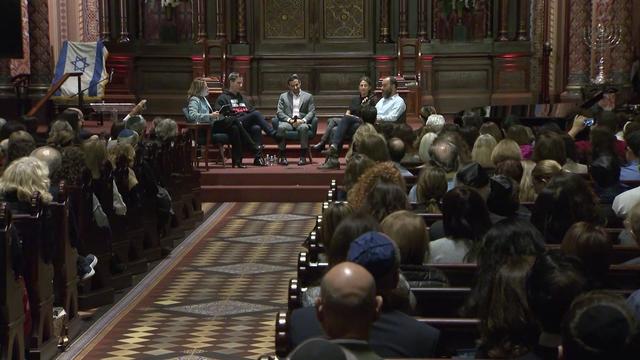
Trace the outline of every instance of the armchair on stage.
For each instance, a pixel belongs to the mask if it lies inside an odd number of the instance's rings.
[[[308,138],[309,140],[314,139],[317,133],[318,123],[318,118],[316,115],[312,120],[310,125]],[[298,141],[300,138],[300,133],[296,129],[292,130],[286,131],[286,137],[285,135],[286,140],[293,140]],[[279,123],[280,121],[277,116],[272,118],[272,125],[273,129],[278,129]],[[313,160],[312,156],[311,151],[307,151],[307,155],[311,164]]]

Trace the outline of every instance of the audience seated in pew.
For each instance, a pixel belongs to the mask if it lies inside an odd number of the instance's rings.
[[[372,275],[364,267],[348,262],[344,262],[335,266],[323,277],[320,295],[315,307],[316,314],[323,331],[332,342],[341,346],[348,353],[358,359],[383,359],[372,350],[375,345],[369,343],[372,324],[379,319],[384,299],[376,293],[376,282]],[[294,350],[290,357],[295,358],[297,350]],[[308,340],[298,346],[304,348]]]
[[[447,191],[447,183],[446,174],[442,168],[433,166],[426,166],[421,171],[416,184],[409,192],[409,201],[416,204],[415,211],[423,211],[426,213],[441,213],[440,205],[443,198]]]
[[[389,238],[382,234],[374,232],[364,234],[350,244],[346,260],[358,263],[368,270],[375,280],[377,295],[382,296],[382,310],[378,319],[374,322],[370,333],[369,342],[372,348],[379,356],[388,357],[428,357],[434,355],[437,347],[439,332],[426,324],[421,324],[409,316],[397,310],[398,302],[391,293],[398,287],[399,275],[400,255],[394,243]],[[314,309],[310,307],[294,310],[291,316],[291,343],[294,347],[311,337],[321,336],[323,332],[314,313]]]

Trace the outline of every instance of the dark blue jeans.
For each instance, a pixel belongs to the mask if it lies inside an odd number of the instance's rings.
[[[356,130],[363,121],[358,117],[345,115],[339,123],[335,130],[335,135],[332,136],[331,144],[337,148],[337,149],[341,149],[344,140],[348,134],[354,134]]]

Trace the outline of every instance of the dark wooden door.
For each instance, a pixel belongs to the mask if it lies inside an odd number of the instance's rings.
[[[372,2],[367,0],[263,0],[255,2],[258,25],[256,29],[256,53],[262,55],[271,55],[304,54],[369,53],[373,53],[374,11]]]

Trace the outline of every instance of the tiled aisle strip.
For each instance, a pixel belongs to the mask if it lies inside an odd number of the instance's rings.
[[[108,313],[113,320],[101,324],[102,333],[91,336],[99,341],[84,340],[84,351],[75,353],[90,359],[138,359],[147,358],[170,359],[256,359],[260,354],[273,353],[275,312],[286,307],[288,279],[295,276],[296,259],[302,241],[315,223],[315,216],[319,210],[317,203],[237,203],[230,209],[224,206],[211,216],[226,212],[225,218],[214,221],[207,219],[206,224],[210,224],[208,234],[188,248],[183,256],[174,256],[169,271],[156,273],[156,281],[145,281],[144,290],[139,290],[137,295],[128,295],[111,311],[121,312],[120,316]],[[136,304],[128,304],[135,299]]]

